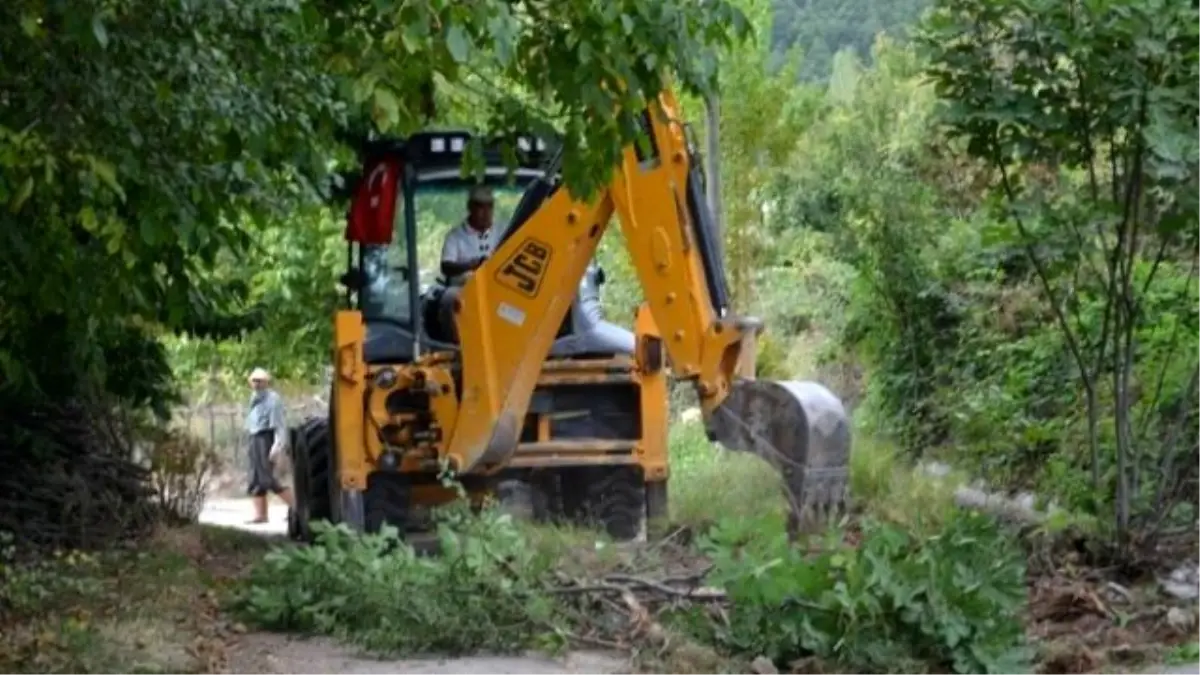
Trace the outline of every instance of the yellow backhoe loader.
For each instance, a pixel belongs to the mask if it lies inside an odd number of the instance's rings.
[[[789,531],[794,533],[844,506],[850,450],[849,421],[838,398],[816,383],[763,381],[738,376],[742,352],[761,323],[731,314],[724,270],[704,193],[704,178],[689,128],[679,120],[677,102],[668,90],[640,116],[649,143],[628,146],[608,185],[589,201],[576,201],[561,183],[561,155],[542,138],[520,137],[517,168],[506,167],[496,147],[485,146],[485,181],[516,207],[497,216],[502,235],[493,253],[461,283],[422,283],[418,219],[445,202],[447,190],[466,192],[476,179],[464,178],[459,165],[472,138],[464,132],[425,132],[403,139],[367,143],[348,218],[347,308],[336,312],[330,414],[302,422],[291,434],[296,504],[290,515],[290,536],[307,540],[311,521],[328,520],[371,532],[388,523],[404,532],[424,527],[428,509],[457,497],[439,478],[448,467],[474,501],[493,493],[523,505],[534,517],[595,524],[619,540],[638,537],[648,520],[667,515],[668,376],[694,384],[709,437],[732,450],[754,452],[779,470],[790,506]],[[597,299],[604,272],[592,262],[599,242],[615,214],[644,296],[630,330],[605,320]]]

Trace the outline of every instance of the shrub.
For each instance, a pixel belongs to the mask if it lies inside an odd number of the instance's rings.
[[[864,672],[912,672],[920,668],[965,673],[1021,672],[1028,660],[1021,617],[1026,598],[1024,560],[1018,548],[990,518],[970,511],[951,515],[935,535],[919,539],[897,525],[865,520],[857,548],[837,545],[813,556],[787,546],[785,536],[762,537],[745,523],[719,526],[702,545],[715,564],[709,582],[725,588],[732,603],[727,626],[719,629],[714,637],[724,648],[746,656],[764,655],[781,664],[812,657]]]
[[[164,516],[173,522],[188,523],[195,522],[202,511],[212,479],[221,467],[221,461],[217,454],[207,443],[187,433],[159,428],[154,428],[145,433],[149,448],[151,481],[157,502]]]
[[[509,516],[488,510],[481,517],[470,513],[466,506],[456,504],[437,512],[437,533],[443,552],[436,558],[419,556],[413,547],[399,539],[393,527],[373,535],[357,534],[343,525],[315,524],[317,546],[274,550],[254,568],[236,606],[246,619],[265,628],[330,635],[380,653],[459,653],[476,650],[511,651],[527,647],[553,628],[554,602],[541,586],[551,562],[529,544]]]

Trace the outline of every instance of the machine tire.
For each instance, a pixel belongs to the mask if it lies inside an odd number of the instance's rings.
[[[506,478],[496,483],[495,495],[499,508],[516,518],[533,522],[553,522],[562,510],[557,504],[559,496],[557,477],[552,471],[539,471],[520,478]]]
[[[332,476],[332,446],[327,417],[309,417],[298,426],[293,428],[291,434],[291,457],[293,465],[293,493],[297,508],[289,509],[288,530],[290,538],[301,541],[312,541],[311,523],[322,520],[329,521],[332,517],[332,505],[330,487]]]
[[[562,477],[563,481],[564,510],[569,518],[587,526],[597,526],[606,531],[616,541],[629,541],[644,536],[647,516],[646,484],[640,468],[629,466],[576,468],[565,470]]]
[[[402,539],[408,527],[409,521],[411,497],[411,479],[404,474],[380,471],[374,471],[367,476],[367,488],[364,494],[365,528],[366,533],[378,533],[385,523],[391,525],[399,530]]]
[[[497,483],[495,490],[495,498],[500,510],[517,519],[530,521],[534,520],[537,509],[535,492],[534,487],[524,480],[518,479],[508,479]]]

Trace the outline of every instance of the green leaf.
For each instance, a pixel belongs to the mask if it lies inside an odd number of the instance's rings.
[[[385,129],[394,127],[398,123],[400,115],[399,102],[394,94],[389,88],[381,86],[375,89],[373,93],[374,109],[373,117]]]
[[[488,21],[488,29],[493,39],[498,62],[503,66],[507,66],[511,63],[514,52],[516,37],[516,26],[512,16],[505,13],[500,15],[492,16]]]
[[[30,175],[22,184],[16,195],[10,201],[9,208],[12,213],[16,213],[20,211],[23,206],[32,194],[34,186],[33,178]]]
[[[98,230],[99,224],[95,211],[91,205],[86,205],[80,209],[78,216],[79,220],[85,231],[90,233],[94,233]]]
[[[120,197],[124,198],[124,192],[117,180],[115,169],[110,163],[98,158],[92,158],[91,165],[94,174],[107,186]]]
[[[107,48],[109,41],[109,37],[105,26],[99,13],[93,14],[91,26],[93,35],[102,48]]]
[[[446,44],[452,58],[458,63],[465,63],[468,57],[469,43],[467,35],[461,25],[457,24],[451,24],[447,31]]]
[[[22,14],[20,21],[21,28],[25,35],[33,39],[43,33],[40,24],[40,19],[36,16],[29,14]]]

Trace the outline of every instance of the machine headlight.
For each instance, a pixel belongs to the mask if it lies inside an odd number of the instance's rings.
[[[396,369],[388,367],[380,370],[375,373],[373,381],[375,387],[384,390],[388,390],[395,386],[398,378]]]

